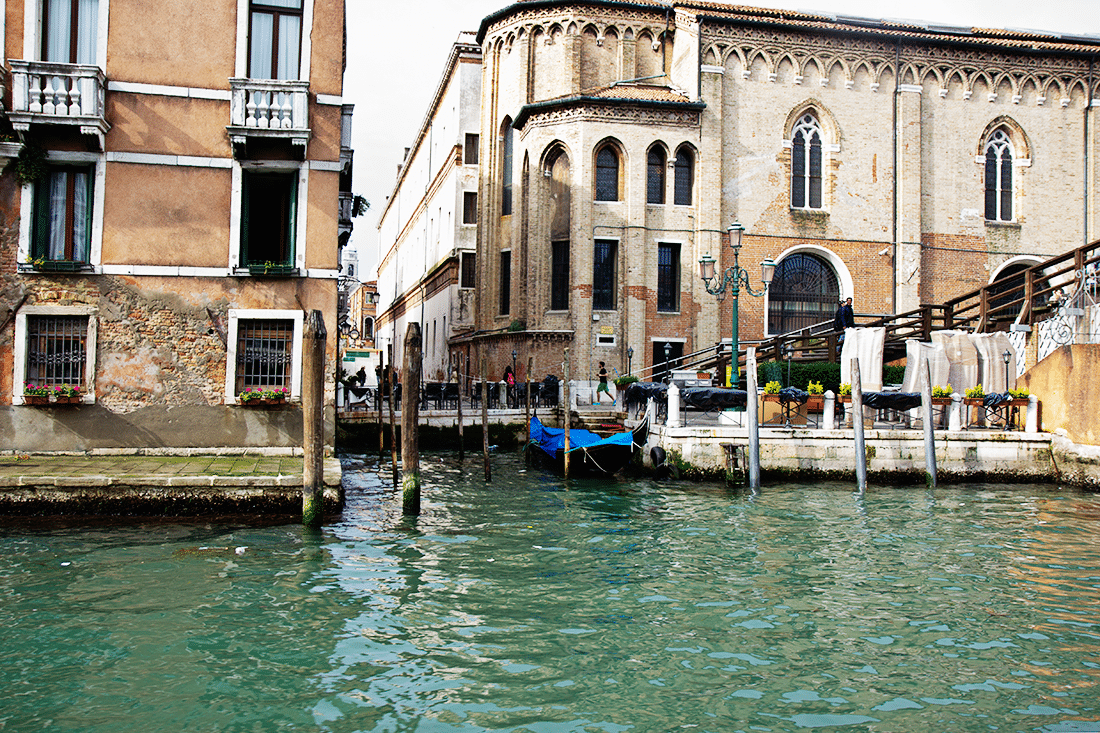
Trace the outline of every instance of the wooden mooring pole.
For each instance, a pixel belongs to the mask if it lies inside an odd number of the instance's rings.
[[[380,470],[384,459],[384,439],[385,421],[383,415],[383,402],[385,395],[384,386],[386,382],[384,379],[386,366],[383,353],[379,350],[379,370],[377,374],[378,380],[376,394],[378,430],[379,468]]]
[[[393,486],[396,490],[399,481],[397,447],[397,433],[395,427],[395,408],[394,399],[395,389],[394,378],[396,374],[393,368],[393,347],[391,343],[388,347],[389,367],[390,371],[389,375],[389,419],[391,458],[392,480]]]
[[[746,376],[748,381],[746,396],[746,416],[748,431],[748,485],[751,491],[759,491],[761,478],[759,425],[758,414],[757,389],[757,369],[755,351],[755,347],[749,347],[747,351]],[[734,358],[736,364],[736,354]]]
[[[302,521],[305,526],[319,528],[323,520],[323,496],[324,436],[323,431],[324,391],[324,368],[327,334],[321,311],[314,309],[309,314],[303,334],[303,370],[302,393],[303,435],[303,451],[304,455]]]
[[[414,321],[408,324],[404,345],[404,351],[401,380],[403,384],[401,429],[402,433],[402,492],[403,514],[409,516],[420,515],[420,482],[418,429],[419,407],[419,390],[422,368],[422,343],[419,323]]]
[[[464,388],[464,378],[461,372],[461,359],[459,365],[456,369],[458,374],[457,416],[458,424],[458,440],[459,444],[458,451],[458,458],[461,463],[464,459],[464,422],[462,404]]]
[[[491,466],[489,454],[488,413],[488,384],[485,377],[486,371],[486,361],[483,356],[480,363],[481,369],[481,391],[482,413],[483,459],[485,482],[491,482]]]
[[[935,447],[930,366],[928,360],[923,360],[921,373],[922,381],[922,417],[924,440],[926,472],[926,483],[929,488],[935,488],[937,483],[937,468],[935,452]]]
[[[525,384],[526,389],[525,410],[525,418],[527,426],[527,441],[529,446],[531,438],[531,403],[532,397],[531,380],[531,376],[533,369],[533,357],[528,357]]]
[[[564,390],[563,398],[563,425],[564,429],[563,462],[563,474],[567,479],[569,475],[570,463],[570,434],[571,412],[571,398],[569,360],[569,353],[570,349],[567,346],[564,350],[563,370],[564,374],[563,386]]]
[[[857,482],[857,487],[860,492],[864,492],[867,485],[867,460],[864,431],[863,405],[861,379],[858,360],[854,359],[851,361],[852,383],[852,423],[854,432],[855,452],[855,467]]]

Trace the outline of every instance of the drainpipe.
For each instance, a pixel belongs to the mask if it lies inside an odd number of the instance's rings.
[[[1090,56],[1086,103],[1084,107],[1083,130],[1084,139],[1083,150],[1083,162],[1084,168],[1083,185],[1083,246],[1087,246],[1089,242],[1089,130],[1090,111],[1093,103],[1093,67],[1095,58]]]
[[[896,314],[897,310],[898,245],[898,153],[897,149],[898,141],[898,112],[897,107],[900,96],[900,42],[896,45],[895,62],[895,86],[893,98],[892,117],[892,137],[893,141],[892,152],[893,169],[892,184],[892,302],[891,312]]]

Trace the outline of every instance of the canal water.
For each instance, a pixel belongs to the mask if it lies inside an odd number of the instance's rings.
[[[655,731],[1100,731],[1100,496],[1043,486],[872,487],[862,497],[843,484],[768,486],[755,495],[713,484],[564,480],[526,469],[514,456],[497,455],[491,484],[484,483],[480,460],[424,459],[423,516],[402,519],[399,494],[368,463],[345,456],[348,508],[339,520],[314,533],[293,524],[166,523],[0,528],[0,731],[419,731],[644,732]]]

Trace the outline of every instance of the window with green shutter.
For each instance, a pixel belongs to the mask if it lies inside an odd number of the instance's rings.
[[[297,184],[298,176],[296,171],[275,173],[245,171],[243,175],[241,236],[241,265],[252,270],[262,268],[272,275],[295,266],[295,238],[297,215]]]

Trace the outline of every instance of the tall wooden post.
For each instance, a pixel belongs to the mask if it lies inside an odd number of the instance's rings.
[[[458,376],[457,418],[458,422],[458,439],[459,443],[458,456],[460,462],[464,460],[464,420],[462,404],[465,381],[461,369],[461,359],[457,368]]]
[[[531,402],[532,398],[531,379],[530,379],[533,368],[533,357],[528,357],[527,367],[525,381],[526,394],[525,405],[525,419],[528,427],[527,440],[529,445],[531,438]]]
[[[865,445],[863,403],[863,396],[858,359],[851,359],[852,394],[852,423],[854,431],[855,453],[855,466],[857,481],[857,487],[860,492],[864,492],[867,484],[867,458]]]
[[[932,393],[929,361],[925,359],[922,364],[921,375],[922,411],[926,472],[926,483],[929,488],[935,488],[937,484],[937,468],[935,450],[932,398]]]
[[[320,527],[323,520],[323,449],[324,445],[323,424],[324,399],[323,395],[325,354],[327,334],[321,311],[314,309],[309,314],[303,336],[303,370],[302,393],[304,471],[303,476],[303,524],[309,527]]]
[[[491,467],[489,455],[488,414],[488,401],[489,397],[488,386],[485,375],[486,373],[486,361],[483,356],[480,362],[481,382],[482,424],[483,446],[483,457],[485,481],[490,483],[491,479]]]
[[[755,491],[759,490],[761,477],[757,382],[758,378],[755,347],[748,347],[746,355],[746,373],[747,381],[746,404],[746,419],[748,431],[748,483],[750,490]]]
[[[395,422],[395,406],[394,402],[395,388],[394,380],[395,373],[393,367],[393,345],[388,345],[389,369],[389,418],[392,478],[393,487],[397,489],[399,478],[398,468],[397,443],[398,443]]]
[[[418,429],[419,407],[419,387],[422,370],[422,343],[419,323],[414,321],[408,324],[404,345],[402,372],[403,391],[402,396],[402,418],[401,422],[402,438],[402,481],[403,515],[420,515],[420,478]]]
[[[564,376],[563,385],[564,389],[563,400],[563,424],[564,428],[563,463],[563,472],[565,477],[569,477],[570,459],[570,444],[571,400],[569,358],[569,353],[570,349],[567,346],[564,350],[564,357],[563,366]]]
[[[379,370],[377,376],[378,381],[377,386],[377,397],[376,401],[377,407],[378,433],[379,465],[380,470],[384,457],[384,427],[385,423],[383,415],[384,382],[383,378],[385,374],[385,360],[383,356],[383,352],[379,349]]]

